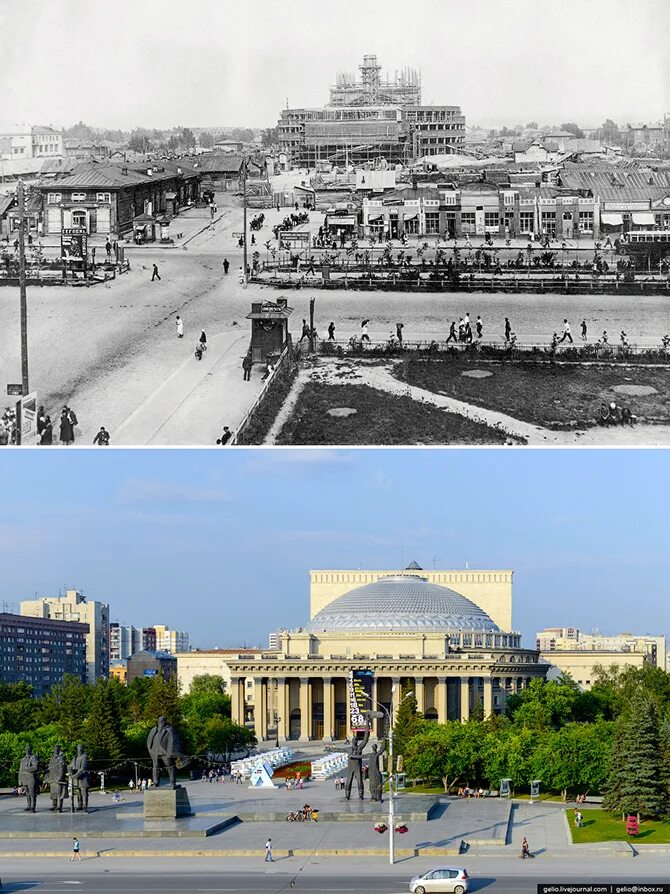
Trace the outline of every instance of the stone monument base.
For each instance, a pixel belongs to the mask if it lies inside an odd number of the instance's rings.
[[[144,802],[143,815],[145,820],[172,820],[179,817],[193,816],[188,795],[186,788],[178,785],[176,789],[159,787],[147,789],[144,795]]]

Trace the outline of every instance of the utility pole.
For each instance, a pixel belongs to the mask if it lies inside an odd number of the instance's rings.
[[[24,397],[29,394],[28,354],[27,319],[26,277],[25,262],[25,201],[23,180],[19,180],[18,184],[17,195],[19,215],[19,275],[20,305],[21,362],[22,372],[22,393]]]
[[[244,286],[248,285],[248,275],[247,271],[248,267],[247,260],[248,255],[247,250],[247,199],[246,192],[247,170],[247,160],[246,155],[243,155],[243,262]]]

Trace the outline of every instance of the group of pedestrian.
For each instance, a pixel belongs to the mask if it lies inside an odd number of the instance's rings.
[[[459,343],[472,344],[474,337],[469,313],[466,313],[464,317],[459,318],[458,331],[457,332],[456,322],[452,321],[450,325],[449,334],[447,338],[447,343],[453,341]],[[476,339],[481,340],[483,336],[483,322],[480,315],[478,315],[475,323]]]
[[[0,446],[13,445],[17,443],[18,433],[16,416],[16,412],[10,407],[6,407],[0,419]]]
[[[136,784],[133,779],[130,779],[128,783],[128,787],[131,792],[136,789],[139,792],[144,793],[149,788],[153,785],[152,779],[150,778],[143,778],[138,780]]]

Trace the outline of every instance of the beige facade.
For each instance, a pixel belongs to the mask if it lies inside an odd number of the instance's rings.
[[[557,677],[561,673],[569,674],[582,690],[589,690],[595,682],[594,667],[601,666],[607,670],[613,667],[623,669],[630,667],[641,668],[645,663],[645,656],[641,653],[627,653],[619,651],[593,650],[565,650],[541,652],[540,659],[556,670],[548,672],[548,678]]]
[[[414,691],[423,716],[436,721],[467,720],[477,706],[487,715],[503,713],[508,696],[526,687],[533,678],[544,678],[548,669],[534,650],[521,649],[519,634],[511,630],[511,571],[426,572],[414,565],[401,571],[311,571],[310,576],[310,622],[306,627],[279,633],[278,651],[238,653],[225,658],[230,671],[233,721],[252,723],[258,739],[338,741],[351,735],[347,683],[352,670],[367,669],[373,672],[372,703],[389,709],[398,703],[400,692]],[[376,735],[384,735],[383,722],[377,721]]]
[[[156,631],[156,651],[163,651],[173,653],[189,651],[190,643],[190,637],[188,633],[183,631],[173,630],[164,625],[154,625],[153,629]]]
[[[310,619],[336,598],[355,587],[374,582],[390,574],[411,574],[418,570],[428,582],[452,589],[474,602],[489,615],[502,630],[512,630],[512,592],[513,572],[509,570],[434,570],[415,569],[411,566],[397,571],[381,570],[310,570]]]
[[[192,682],[196,676],[209,675],[217,675],[222,677],[224,682],[227,694],[231,692],[231,672],[228,662],[228,658],[237,658],[241,651],[240,649],[214,649],[210,650],[198,650],[176,653],[178,677],[182,693],[188,693]],[[246,650],[243,654],[261,654],[261,650]]]
[[[64,596],[52,597],[44,597],[32,600],[21,600],[20,605],[20,614],[25,616],[86,623],[89,625],[89,632],[86,637],[86,682],[93,685],[98,677],[109,677],[109,605],[93,600],[89,600],[81,591],[68,589]]]
[[[585,633],[574,627],[565,628],[546,628],[536,634],[536,648],[542,652],[571,650],[605,651],[642,654],[648,663],[665,670],[667,662],[666,636],[662,635],[633,634],[628,632],[611,635],[596,633]]]

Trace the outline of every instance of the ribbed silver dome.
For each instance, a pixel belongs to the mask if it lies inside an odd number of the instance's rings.
[[[487,614],[470,600],[448,588],[430,583],[422,576],[405,574],[384,577],[374,582],[354,589],[337,598],[316,614],[306,629],[311,632],[343,630],[431,630],[458,631],[462,630],[499,632],[499,628]]]

